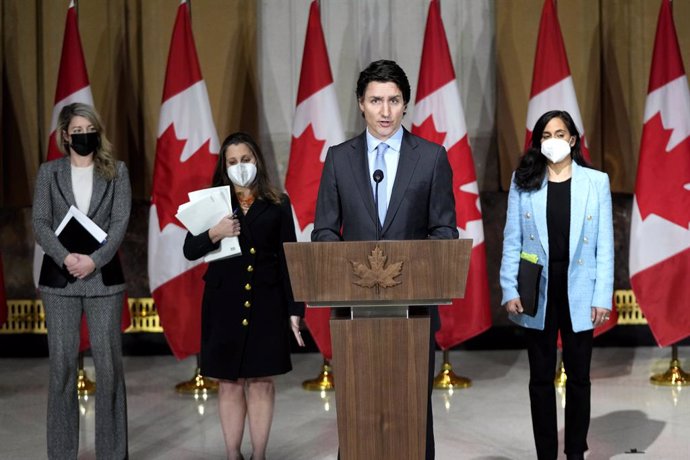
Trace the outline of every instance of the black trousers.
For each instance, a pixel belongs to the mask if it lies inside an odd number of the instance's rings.
[[[558,331],[560,331],[563,351],[563,361],[566,373],[565,444],[564,453],[569,454],[581,454],[588,450],[586,439],[590,420],[590,397],[591,391],[590,370],[593,336],[593,330],[574,333],[571,322],[567,292],[567,271],[568,267],[567,262],[562,264],[552,263],[549,268],[549,283],[545,325],[544,330],[527,329],[526,333],[530,371],[529,389],[533,430],[538,460],[555,460],[558,455],[558,441],[556,399],[554,380],[556,369]]]

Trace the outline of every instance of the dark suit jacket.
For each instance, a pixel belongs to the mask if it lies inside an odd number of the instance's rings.
[[[455,203],[452,187],[452,172],[445,149],[441,146],[427,141],[404,130],[397,172],[385,220],[382,225],[381,240],[436,239],[457,239],[459,235],[456,224]],[[324,166],[318,196],[312,241],[337,241],[376,240],[377,214],[371,184],[367,155],[366,132],[329,149]]]

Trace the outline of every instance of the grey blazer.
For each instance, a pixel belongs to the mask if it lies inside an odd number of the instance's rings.
[[[445,149],[441,146],[427,141],[404,130],[398,167],[390,201],[380,237],[387,240],[432,239],[457,239],[459,235],[456,224],[455,202],[452,187],[452,172]],[[311,237],[312,241],[376,240],[377,214],[371,185],[369,168],[366,151],[366,132],[329,149],[323,169],[317,201],[314,227]]]
[[[127,167],[123,162],[117,161],[117,177],[109,182],[94,171],[92,195],[87,215],[108,234],[107,242],[90,255],[96,266],[96,270],[86,278],[69,283],[63,288],[40,285],[41,291],[60,295],[79,296],[99,296],[110,295],[124,291],[124,283],[106,286],[102,279],[101,268],[114,258],[125,234],[130,216],[131,202],[131,189]],[[58,267],[62,267],[65,257],[70,253],[60,242],[54,233],[71,205],[76,205],[72,185],[70,161],[68,157],[42,163],[36,178],[32,215],[34,233],[37,242]]]

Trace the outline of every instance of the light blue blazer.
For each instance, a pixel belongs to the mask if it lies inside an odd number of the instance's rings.
[[[570,312],[574,333],[592,329],[591,307],[612,308],[614,264],[612,205],[608,174],[580,166],[573,162],[572,167],[568,283],[568,296]],[[515,184],[513,175],[511,180],[505,229],[500,277],[503,304],[518,297],[517,278],[521,251],[538,255],[538,263],[543,265],[536,317],[520,314],[509,314],[512,321],[524,327],[543,330],[547,305],[549,246],[546,211],[547,197],[547,181],[546,177],[538,190],[528,192],[519,190]]]

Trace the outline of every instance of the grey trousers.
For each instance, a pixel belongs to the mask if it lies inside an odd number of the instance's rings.
[[[86,314],[92,353],[95,365],[97,386],[96,397],[96,458],[101,459],[123,459],[128,457],[126,400],[125,384],[122,361],[121,330],[121,318],[124,293],[99,297],[65,296],[41,293],[46,315],[50,361],[50,373],[47,418],[47,446],[49,459],[77,459],[79,447],[79,413],[77,389],[78,358],[82,310]]]

